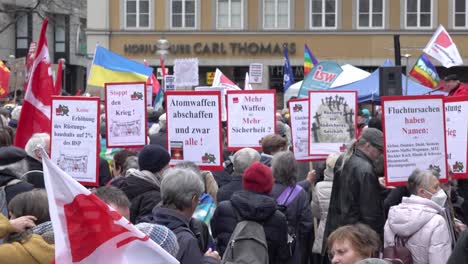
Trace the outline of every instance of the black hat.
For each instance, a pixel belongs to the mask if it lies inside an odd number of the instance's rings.
[[[138,156],[138,161],[140,170],[145,170],[149,171],[153,173],[161,171],[165,166],[169,164],[171,158],[168,151],[162,147],[158,145],[148,145],[143,148],[140,152]]]
[[[361,137],[362,138],[373,146],[382,151],[383,149],[383,132],[375,128],[367,128],[365,129],[364,129],[362,134]]]
[[[455,74],[449,74],[451,75],[447,75],[444,79],[444,81],[455,81],[459,80],[458,76]]]
[[[22,149],[17,147],[11,146],[7,146],[5,147],[0,147],[0,166],[3,166],[15,163],[23,159],[27,156],[26,152]]]

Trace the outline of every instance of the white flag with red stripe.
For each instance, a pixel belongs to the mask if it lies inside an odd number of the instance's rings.
[[[249,73],[247,71],[245,77],[244,90],[253,90],[253,89],[250,83]]]
[[[217,68],[215,72],[215,75],[213,80],[212,87],[223,87],[227,90],[241,90],[237,85],[228,78]]]
[[[36,55],[31,70],[31,74],[29,79],[16,134],[14,145],[23,149],[30,137],[35,133],[39,133],[43,132],[50,133],[51,98],[54,87],[52,77],[52,71],[50,65],[50,60],[46,36],[46,32],[48,20],[44,19],[39,40]]]
[[[51,161],[42,148],[44,180],[48,196],[49,211],[54,231],[55,245],[55,263],[78,263],[82,264],[103,263],[121,264],[140,263],[157,263],[166,264],[179,263],[176,259],[136,228],[130,222],[67,174]]]
[[[455,44],[450,36],[446,30],[441,24],[439,26],[429,42],[426,46],[423,51],[427,54],[436,59],[445,67],[448,68],[459,65],[463,65],[463,60]]]

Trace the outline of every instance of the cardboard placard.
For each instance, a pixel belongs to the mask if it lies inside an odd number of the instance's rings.
[[[146,107],[152,107],[152,85],[146,85]]]
[[[276,129],[275,107],[276,105],[276,91],[272,90],[260,90],[238,91],[227,90],[227,150],[236,150],[247,147],[253,148],[257,150],[261,150],[261,139],[268,134],[274,134]]]
[[[309,126],[308,122],[309,112],[309,103],[308,99],[296,99],[294,100],[289,100],[290,125],[294,156],[297,161],[313,161],[324,160],[329,156],[309,156],[308,150]]]
[[[167,145],[171,155],[170,165],[175,165],[179,162],[184,161],[191,161],[198,165],[202,170],[223,170],[222,141],[221,110],[221,93],[218,91],[170,91],[165,94],[165,100],[167,103]]]
[[[100,110],[100,99],[97,97],[70,97],[52,96],[51,119],[51,161],[58,165],[64,171],[70,175],[81,184],[89,186],[99,186],[99,136],[100,120],[99,116]]]
[[[221,93],[221,101],[222,117],[222,121],[226,121],[227,120],[226,105],[226,91],[225,87],[221,86],[217,87],[209,86],[197,86],[199,87],[195,87],[195,91],[220,91]]]
[[[106,142],[107,148],[119,148],[142,147],[147,144],[147,122],[146,99],[146,83],[141,82],[127,83],[105,83],[105,90],[106,124]]]
[[[384,160],[386,183],[391,186],[405,185],[409,176],[410,176],[414,169],[418,168],[423,170],[432,169],[440,171],[439,182],[447,182],[447,163],[445,129],[445,116],[443,96],[439,95],[432,95],[430,96],[400,96],[382,97],[382,120],[384,132]]]
[[[467,155],[468,148],[467,144],[468,140],[468,96],[458,97],[444,97],[446,124],[447,154],[447,158],[449,169],[453,174],[453,177],[459,179],[467,179],[468,177],[467,169],[468,161],[468,153]]]
[[[356,138],[357,132],[357,91],[336,91],[332,92],[326,91],[309,91],[309,156],[322,156],[331,154],[337,152],[345,152],[352,140]]]

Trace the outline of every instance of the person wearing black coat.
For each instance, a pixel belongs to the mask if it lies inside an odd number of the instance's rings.
[[[313,227],[313,221],[310,201],[309,196],[306,192],[300,185],[296,183],[296,179],[297,167],[295,158],[293,153],[289,151],[276,153],[273,157],[271,167],[275,181],[271,194],[276,200],[280,208],[285,208],[282,212],[286,215],[289,230],[289,234],[295,234],[296,240],[294,251],[289,263],[308,263],[309,253],[311,246],[309,242]],[[295,192],[295,187],[298,191]],[[287,205],[285,207],[281,205]]]
[[[216,240],[218,249],[222,256],[225,251],[230,238],[238,222],[238,216],[242,219],[258,222],[263,225],[268,247],[269,263],[286,263],[290,257],[289,250],[287,244],[287,235],[288,229],[285,215],[278,210],[275,199],[269,195],[273,186],[273,177],[270,168],[258,162],[254,162],[244,173],[243,178],[243,190],[234,193],[229,201],[221,202],[216,209],[212,219],[210,223],[213,236]]]
[[[375,171],[373,160],[377,160],[382,153],[383,143],[383,136],[382,132],[374,128],[366,128],[359,139],[351,146],[343,159],[343,164],[341,172],[334,179],[327,223],[325,231],[327,236],[336,229],[341,226],[350,224],[361,223],[368,225],[379,234],[383,241],[383,229],[385,222],[382,194],[381,196],[382,189]]]
[[[220,259],[219,254],[210,247],[205,253],[201,249],[205,245],[200,245],[196,232],[191,224],[193,212],[198,204],[198,200],[204,190],[203,183],[197,174],[189,169],[185,169],[175,168],[168,171],[161,184],[162,205],[154,208],[151,218],[153,223],[164,225],[173,231],[177,238],[179,246],[179,250],[176,256],[177,260],[182,264],[212,264],[219,263]]]
[[[447,264],[457,264],[468,263],[468,229],[464,231],[460,234],[460,235],[454,249],[453,249],[452,253],[447,262]]]

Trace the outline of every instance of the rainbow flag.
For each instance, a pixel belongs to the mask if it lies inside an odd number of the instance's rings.
[[[118,82],[146,82],[153,72],[153,68],[144,65],[121,56],[110,51],[98,45],[96,48],[88,80],[88,85],[103,87],[105,83]]]
[[[311,52],[307,45],[308,44],[305,44],[304,51],[304,79],[310,71],[314,66],[318,64],[318,62],[317,60]]]
[[[433,88],[437,87],[437,85],[440,79],[434,66],[426,55],[423,53],[416,62],[414,66],[410,72],[409,75],[420,82],[423,85],[428,87]]]

